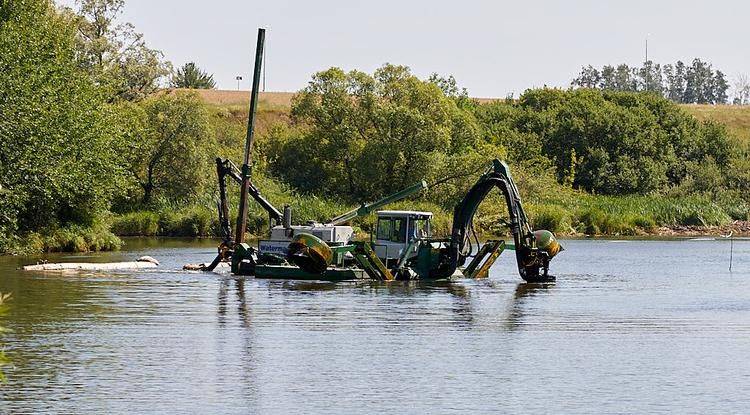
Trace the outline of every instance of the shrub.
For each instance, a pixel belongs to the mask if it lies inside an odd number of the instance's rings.
[[[112,232],[118,235],[125,236],[154,236],[158,234],[159,230],[159,222],[160,218],[158,213],[147,211],[140,211],[127,213],[123,215],[115,217],[112,224]]]
[[[555,205],[542,205],[540,206],[534,206],[529,209],[530,219],[533,229],[545,229],[557,233],[569,231],[570,227],[570,223],[568,211],[563,207]]]

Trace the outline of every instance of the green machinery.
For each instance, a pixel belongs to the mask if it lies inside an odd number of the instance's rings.
[[[428,212],[392,211],[380,212],[376,240],[368,242],[358,242],[338,247],[330,247],[311,235],[299,235],[290,251],[289,260],[310,274],[317,274],[321,280],[332,264],[331,259],[338,253],[349,252],[356,263],[356,267],[363,270],[370,278],[383,280],[398,279],[410,280],[415,279],[485,278],[491,266],[506,248],[514,250],[520,276],[528,282],[541,282],[553,280],[548,271],[550,260],[563,249],[550,231],[542,230],[533,232],[522,206],[519,193],[506,163],[495,160],[454,209],[451,237],[445,238],[433,238],[429,231],[429,222],[420,229],[427,232],[419,236],[420,228],[416,225],[410,227],[408,218],[413,218],[415,223],[426,220],[432,215]],[[473,255],[473,219],[479,206],[493,188],[498,188],[505,199],[509,214],[507,225],[514,239],[514,245],[506,245],[505,240],[492,240],[485,242]],[[377,248],[386,241],[386,236],[381,236],[380,228],[383,217],[389,219],[391,233],[388,240],[402,244],[397,257],[382,253],[376,254]]]

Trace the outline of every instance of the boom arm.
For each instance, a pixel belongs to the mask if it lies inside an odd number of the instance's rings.
[[[361,206],[350,211],[342,214],[328,221],[327,225],[339,225],[357,217],[364,216],[387,204],[401,200],[415,193],[417,193],[427,188],[427,183],[423,180],[408,187],[396,193],[383,198],[375,202],[361,205]]]
[[[508,225],[513,236],[519,273],[523,279],[529,281],[546,279],[550,253],[537,247],[536,239],[523,209],[519,192],[510,174],[509,168],[505,163],[495,159],[490,167],[473,186],[454,210],[453,222],[451,238],[443,260],[438,268],[436,278],[448,278],[459,266],[463,265],[471,250],[471,243],[470,236],[474,216],[479,206],[493,188],[498,187],[505,199],[510,219]],[[543,268],[543,275],[539,274]]]
[[[231,225],[229,219],[229,211],[226,193],[226,176],[232,179],[242,187],[243,181],[240,170],[231,160],[218,158],[216,159],[220,198],[218,210],[220,222],[224,236],[224,240],[228,243],[232,241],[231,232]],[[263,197],[259,189],[250,181],[248,181],[248,194],[263,208],[267,211],[272,222],[271,226],[281,225],[282,220],[282,213]]]

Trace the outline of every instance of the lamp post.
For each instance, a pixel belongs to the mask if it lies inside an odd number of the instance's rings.
[[[240,88],[240,83],[243,79],[243,77],[238,75],[235,79],[236,79],[237,83],[237,89],[239,92]]]

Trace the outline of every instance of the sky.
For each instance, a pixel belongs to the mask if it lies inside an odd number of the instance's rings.
[[[161,50],[176,67],[192,60],[213,75],[219,89],[237,89],[236,75],[244,76],[240,89],[250,89],[257,27],[266,27],[266,91],[297,91],[305,86],[313,73],[335,66],[348,70],[356,69],[370,73],[385,63],[407,65],[418,77],[425,78],[433,72],[452,76],[475,97],[503,97],[546,85],[567,87],[583,65],[627,64],[638,65],[644,61],[646,38],[649,58],[660,64],[700,57],[726,73],[731,82],[739,73],[750,73],[750,50],[747,46],[750,2],[722,0],[705,1],[643,0],[614,1],[598,0],[557,1],[547,0],[502,1],[424,1],[392,0],[366,1],[307,1],[267,0],[261,1],[127,0],[121,20],[133,23],[151,47]],[[61,4],[70,4],[73,0],[60,0]]]

